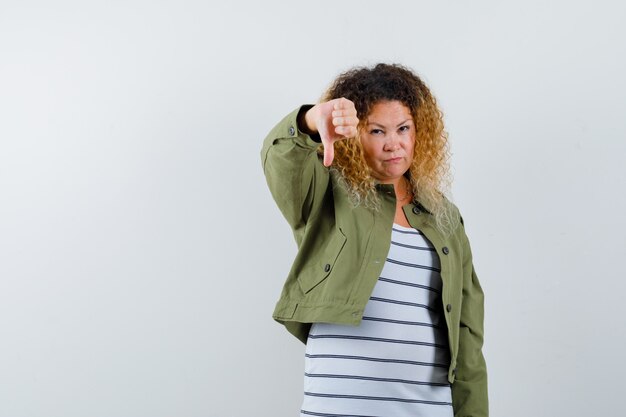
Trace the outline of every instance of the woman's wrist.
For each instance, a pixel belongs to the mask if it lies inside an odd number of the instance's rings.
[[[303,131],[308,134],[317,134],[318,132],[316,125],[316,117],[317,119],[316,112],[319,106],[315,105],[310,107],[303,112],[302,123]]]
[[[313,105],[302,106],[302,107],[297,117],[297,121],[298,129],[302,132],[310,136],[314,141],[319,142],[321,141],[315,124],[316,112],[318,107]]]

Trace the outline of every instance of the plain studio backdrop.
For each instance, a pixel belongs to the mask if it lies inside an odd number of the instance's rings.
[[[485,342],[492,416],[614,416],[623,411],[626,267],[626,162],[625,7],[621,1],[406,1],[231,2],[221,5],[205,1],[4,1],[0,1],[0,417],[297,416],[302,398],[304,347],[270,317],[296,250],[292,235],[266,188],[259,155],[262,140],[271,127],[299,104],[316,101],[333,77],[349,67],[385,61],[407,64],[424,78],[440,102],[450,136],[454,182],[452,197],[463,213],[486,298]]]

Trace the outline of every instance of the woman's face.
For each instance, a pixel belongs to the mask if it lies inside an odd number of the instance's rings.
[[[366,162],[371,170],[371,175],[382,183],[391,183],[396,184],[402,175],[407,172],[412,163],[415,143],[415,126],[409,109],[399,101],[382,101],[375,104],[366,120],[361,136],[361,143],[364,151]]]

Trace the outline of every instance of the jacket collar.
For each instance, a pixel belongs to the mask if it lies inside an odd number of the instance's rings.
[[[396,195],[395,194],[394,186],[391,184],[376,184],[376,187],[378,191],[392,195]],[[433,214],[416,198],[415,197],[411,203],[421,211],[429,214]]]

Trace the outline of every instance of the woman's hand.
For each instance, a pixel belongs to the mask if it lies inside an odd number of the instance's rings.
[[[356,136],[359,121],[357,117],[357,112],[353,102],[345,98],[340,98],[320,103],[309,109],[305,115],[305,122],[309,130],[314,133],[318,133],[324,146],[324,158],[323,162],[326,167],[330,166],[334,158],[334,142],[347,138]]]

